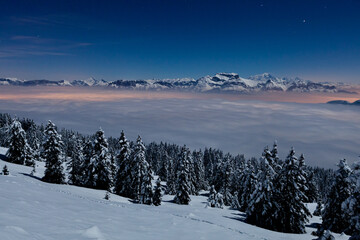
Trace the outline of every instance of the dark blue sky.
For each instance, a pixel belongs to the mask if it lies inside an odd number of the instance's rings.
[[[83,79],[92,76],[106,80],[152,78],[198,77],[219,72],[236,72],[245,77],[259,73],[268,72],[281,76],[297,76],[318,81],[333,81],[360,82],[360,1],[355,0],[329,1],[322,0],[234,1],[184,1],[180,0],[146,1],[9,1],[0,0],[1,11],[0,22],[0,76],[30,79],[43,78],[55,80],[64,79]]]

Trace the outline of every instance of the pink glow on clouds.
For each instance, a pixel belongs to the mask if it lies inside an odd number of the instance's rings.
[[[345,100],[352,102],[360,99],[360,94],[334,93],[296,93],[274,92],[263,93],[245,94],[196,93],[161,91],[163,92],[147,91],[130,91],[114,89],[79,87],[61,87],[57,86],[51,87],[26,87],[0,86],[0,100],[10,100],[14,101],[31,100],[58,100],[82,102],[108,102],[119,101],[127,99],[210,99],[216,99],[216,98],[228,100],[257,100],[275,102],[317,103],[324,103],[333,100]],[[352,90],[359,92],[357,88]]]

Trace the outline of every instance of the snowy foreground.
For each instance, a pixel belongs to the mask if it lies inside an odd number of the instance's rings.
[[[31,168],[0,161],[0,167],[7,165],[10,172],[9,176],[0,175],[0,240],[29,239],[41,239],[45,240],[58,239],[95,239],[99,240],[112,239],[234,239],[315,239],[310,233],[316,229],[311,225],[322,222],[318,217],[313,217],[306,228],[307,234],[287,234],[270,231],[247,224],[243,222],[244,216],[241,212],[226,209],[216,209],[206,207],[206,196],[193,196],[190,205],[178,205],[171,202],[174,196],[164,196],[162,205],[158,207],[131,203],[129,199],[111,194],[109,201],[104,199],[105,191],[84,188],[67,185],[58,185],[42,182],[37,178],[42,176],[44,169],[44,163],[38,163],[37,171],[34,177],[30,176]],[[337,239],[348,239],[349,236],[334,234]],[[316,204],[309,204],[310,211],[313,212]]]

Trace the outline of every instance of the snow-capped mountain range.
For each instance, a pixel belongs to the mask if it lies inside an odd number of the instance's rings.
[[[66,86],[109,87],[123,89],[146,90],[181,90],[201,92],[235,92],[246,93],[266,91],[301,92],[349,92],[341,88],[343,84],[333,83],[318,83],[298,78],[276,77],[268,73],[243,78],[235,73],[219,73],[213,76],[207,76],[196,79],[190,78],[168,79],[128,80],[118,80],[109,82],[102,79],[99,80],[92,78],[84,80],[76,80],[70,81],[62,80],[58,81],[42,80],[20,80],[13,78],[0,78],[0,85],[29,86]]]

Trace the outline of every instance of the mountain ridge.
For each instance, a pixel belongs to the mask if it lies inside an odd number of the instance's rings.
[[[218,73],[213,76],[208,75],[198,79],[190,78],[160,79],[129,80],[121,79],[109,82],[102,79],[98,80],[92,77],[84,80],[75,80],[69,81],[65,80],[53,81],[44,79],[36,80],[21,80],[13,78],[0,78],[0,85],[25,86],[73,86],[96,87],[108,87],[122,89],[145,90],[178,90],[202,92],[232,92],[245,93],[269,91],[286,92],[319,92],[338,93],[336,92],[352,93],[347,90],[341,89],[342,85],[337,83],[329,83],[327,82],[319,83],[301,79],[297,77],[293,78],[285,77],[279,78],[269,73],[265,73],[244,78],[235,73],[223,73]]]

